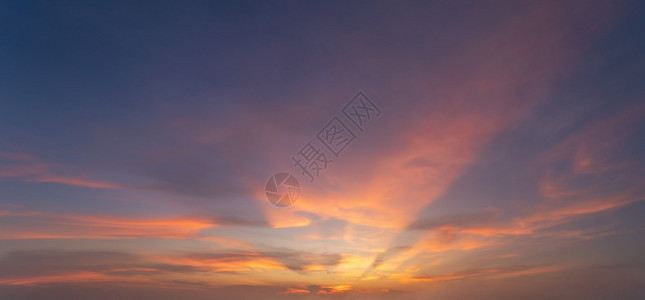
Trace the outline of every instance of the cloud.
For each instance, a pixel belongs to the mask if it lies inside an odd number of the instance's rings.
[[[67,48],[75,43],[64,43],[63,49],[91,55],[127,52],[145,60],[133,65],[128,57],[112,56],[108,67],[83,65],[83,70],[102,70],[101,80],[91,84],[51,73],[73,69],[74,64],[40,70],[46,75],[17,77],[19,87],[39,78],[59,78],[66,97],[69,83],[78,83],[78,97],[95,101],[55,98],[60,90],[16,91],[9,93],[44,100],[50,109],[22,108],[15,116],[37,140],[18,139],[37,151],[0,152],[0,178],[9,188],[0,193],[25,199],[25,206],[0,206],[0,244],[9,246],[0,263],[0,297],[27,299],[54,297],[160,299],[264,298],[327,299],[336,296],[355,299],[431,297],[457,283],[463,284],[443,298],[487,298],[478,292],[493,287],[502,289],[490,295],[515,295],[513,284],[533,275],[537,284],[524,286],[525,291],[559,285],[547,281],[571,270],[563,262],[573,255],[620,252],[596,247],[595,240],[638,231],[614,226],[619,220],[597,220],[630,208],[643,198],[641,154],[620,152],[634,142],[643,113],[633,107],[594,124],[578,120],[557,120],[534,112],[552,104],[565,112],[587,104],[560,102],[572,76],[593,67],[587,52],[609,29],[617,12],[611,2],[579,2],[398,4],[312,6],[313,19],[302,10],[280,5],[234,12],[205,4],[161,6],[152,12],[139,5],[39,9],[38,29],[42,20],[64,18],[74,27],[97,32],[81,42],[97,42],[107,53]],[[358,89],[363,89],[384,112],[313,184],[302,182],[301,197],[294,206],[278,210],[264,200],[264,180],[279,169],[294,172],[289,159],[345,102]],[[172,199],[188,211],[177,212],[174,206],[120,205],[91,201],[106,195],[131,199]],[[42,245],[119,250],[111,251],[26,250]],[[568,253],[544,254],[538,252],[562,246]],[[538,115],[539,121],[524,129],[526,118]],[[584,282],[585,273],[573,273],[572,282]],[[34,14],[25,12],[18,20],[27,24]],[[496,147],[510,134],[512,146]],[[58,185],[66,185],[70,194],[58,194]],[[294,26],[300,19],[313,20],[304,26]],[[601,60],[612,55],[602,47]],[[394,293],[399,286],[413,293]],[[43,60],[67,61],[48,55]],[[640,282],[640,276],[621,277]],[[592,250],[572,251],[573,246]]]
[[[102,189],[119,189],[123,187],[113,183],[97,181],[89,180],[81,178],[59,177],[52,177],[45,176],[37,178],[27,180],[33,182],[56,183],[69,185],[81,187],[95,188]]]
[[[458,280],[479,277],[489,277],[502,278],[512,276],[517,276],[559,271],[564,268],[560,266],[534,266],[516,265],[514,266],[509,266],[498,268],[474,269],[457,272],[453,274],[431,276],[427,275],[417,275],[402,279],[403,282],[428,281],[435,281]]]
[[[408,230],[432,230],[444,227],[469,228],[484,224],[488,225],[497,220],[499,216],[499,212],[495,210],[487,210],[482,212],[447,215],[434,219],[419,219],[412,223],[408,228]]]
[[[28,154],[8,152],[0,152],[0,178],[10,178],[28,182],[41,183],[55,183],[80,187],[103,189],[121,189],[126,187],[119,184],[85,178],[86,177],[78,174],[71,176],[61,174],[69,173],[69,167],[64,168],[61,164],[44,162],[40,159],[32,155]]]
[[[283,251],[278,251],[264,252],[264,254],[275,259],[281,263],[287,268],[294,271],[304,271],[308,266],[317,265],[325,267],[331,267],[339,265],[342,260],[342,255],[335,253],[314,253],[302,251]]]
[[[34,285],[51,283],[97,281],[126,282],[135,279],[146,279],[142,282],[160,282],[166,280],[165,274],[181,274],[185,275],[206,274],[220,274],[233,275],[240,272],[253,272],[261,268],[290,270],[305,274],[309,266],[333,267],[341,263],[342,257],[338,254],[320,253],[286,250],[282,249],[269,252],[251,251],[229,251],[190,253],[171,255],[150,254],[145,255],[113,251],[79,251],[45,250],[17,251],[4,253],[0,259],[0,285]],[[215,281],[203,280],[198,277],[187,277],[184,281],[211,286],[219,285]]]
[[[638,183],[645,178],[639,165],[636,152],[625,151],[635,138],[634,134],[642,127],[643,105],[627,105],[602,118],[596,120],[573,132],[560,142],[538,154],[530,165],[530,171],[523,171],[524,181],[533,179],[530,174],[534,174],[539,194],[534,196],[529,193],[518,195],[512,207],[496,206],[495,195],[477,194],[468,196],[482,202],[489,201],[491,208],[472,213],[448,214],[432,218],[423,215],[439,215],[431,212],[433,205],[429,206],[427,211],[409,225],[408,230],[417,231],[417,237],[405,232],[394,240],[394,244],[412,244],[421,239],[417,247],[425,247],[429,251],[472,250],[486,245],[490,246],[501,245],[508,237],[522,237],[528,239],[568,239],[575,240],[598,239],[610,235],[621,234],[622,230],[600,230],[600,225],[588,224],[584,227],[573,227],[575,222],[584,218],[594,218],[596,214],[614,212],[618,209],[645,199],[645,192]],[[578,149],[585,149],[585,157],[598,157],[582,166]],[[391,259],[397,256],[386,251],[375,258],[381,263],[385,257]],[[512,178],[502,178],[491,183],[507,182],[513,182]],[[454,201],[456,196],[449,193],[444,198]],[[466,189],[479,187],[463,185],[455,188]],[[462,198],[464,194],[452,193]]]
[[[6,240],[21,239],[122,239],[145,238],[166,238],[171,239],[197,237],[200,230],[218,226],[214,221],[204,218],[177,217],[173,218],[147,218],[116,216],[82,215],[61,214],[27,211],[5,211],[0,212],[0,221],[9,222],[13,219],[22,221],[11,227],[11,230],[7,230],[0,233],[0,239]]]
[[[215,273],[219,270],[206,266],[197,266],[169,264],[152,261],[143,256],[123,252],[99,251],[72,251],[50,250],[36,250],[32,251],[9,252],[2,255],[0,259],[0,285],[32,285],[53,283],[95,281],[118,281],[125,282],[133,280],[138,281],[144,278],[143,282],[147,282],[153,279],[155,275],[160,275],[171,273],[191,274],[196,273]]]
[[[218,263],[244,268],[245,263],[252,263],[258,266],[260,262],[264,265],[275,267],[275,261],[282,267],[289,270],[304,273],[312,266],[333,267],[339,265],[342,261],[342,255],[335,253],[320,253],[282,249],[277,249],[268,251],[242,251],[228,252],[206,253],[195,253],[183,255],[182,257],[193,261],[197,263],[204,262],[217,265]]]

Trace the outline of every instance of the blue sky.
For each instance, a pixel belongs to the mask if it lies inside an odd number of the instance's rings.
[[[0,297],[5,298],[100,298],[157,299],[230,297],[387,299],[522,298],[642,298],[644,277],[645,121],[645,25],[643,4],[636,1],[513,2],[509,1],[348,1],[242,1],[233,2],[113,1],[105,4],[68,1],[0,1],[0,229]],[[291,158],[329,122],[361,90],[383,111],[361,131],[352,126],[358,137],[312,183],[293,166]],[[267,178],[278,172],[290,172],[301,182],[300,196],[292,206],[272,207],[263,194]]]

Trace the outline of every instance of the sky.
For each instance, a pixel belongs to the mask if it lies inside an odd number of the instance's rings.
[[[0,299],[614,299],[645,299],[645,20],[645,3],[636,1],[193,1],[0,1]],[[288,173],[299,185],[290,205],[275,205],[267,199],[267,185],[276,173]],[[325,145],[331,129],[341,134]],[[314,164],[300,165],[307,156]]]

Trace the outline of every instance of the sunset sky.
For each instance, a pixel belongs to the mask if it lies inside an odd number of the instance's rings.
[[[645,19],[645,2],[641,1],[8,1],[0,0],[0,299],[641,299],[645,299]],[[335,117],[357,136],[337,157],[311,181],[291,159]],[[292,173],[301,186],[297,201],[288,207],[274,207],[264,194],[268,178],[279,172]],[[341,111],[360,91],[379,109],[359,130]]]

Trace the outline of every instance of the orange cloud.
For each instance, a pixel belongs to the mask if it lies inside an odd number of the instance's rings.
[[[121,186],[112,183],[89,180],[81,178],[63,177],[52,177],[47,176],[28,180],[31,182],[36,182],[57,183],[75,186],[84,187],[103,189],[115,189],[122,188]]]
[[[87,282],[106,281],[114,278],[103,274],[91,272],[75,272],[77,273],[66,274],[47,276],[39,276],[20,278],[4,279],[0,279],[0,284],[9,285],[30,285],[41,284],[58,283],[81,282]]]
[[[197,218],[161,218],[147,219],[143,218],[131,219],[120,217],[69,215],[34,212],[21,212],[1,211],[0,217],[28,218],[25,222],[13,227],[11,231],[0,232],[0,239],[81,239],[85,238],[100,239],[156,238],[196,238],[199,230],[213,227],[218,225],[210,220]]]
[[[641,200],[645,193],[640,183],[644,180],[640,170],[631,163],[629,156],[616,155],[623,144],[630,140],[638,126],[634,126],[645,116],[645,105],[638,105],[624,108],[613,113],[607,117],[593,123],[563,141],[534,162],[532,166],[543,165],[547,167],[539,184],[541,195],[551,200],[540,205],[535,213],[517,222],[523,224],[543,222],[543,226],[581,216],[616,209]],[[569,166],[564,169],[562,165]]]
[[[305,289],[287,288],[287,290],[283,292],[280,293],[280,295],[304,295],[312,293],[310,291]]]
[[[0,168],[0,178],[17,178],[26,182],[43,183],[55,183],[83,187],[105,189],[114,189],[123,188],[122,186],[112,183],[88,179],[80,176],[63,176],[55,174],[63,167],[59,164],[45,163],[36,157],[27,154],[0,152],[0,158],[4,158],[8,162]]]
[[[457,280],[478,277],[498,278],[502,278],[536,274],[559,271],[565,268],[562,266],[550,265],[552,266],[514,266],[502,268],[492,268],[471,270],[460,272],[453,274],[433,276],[419,275],[404,277],[400,280],[403,283],[422,282],[445,281]]]
[[[212,268],[213,271],[224,272],[241,272],[252,271],[260,269],[277,270],[284,270],[287,268],[276,260],[257,252],[227,252],[222,254],[205,255],[159,256],[155,259],[161,262],[191,266]]]
[[[383,230],[369,246],[383,249],[398,245],[394,232],[402,232],[417,216],[418,212],[443,195],[494,139],[529,113],[534,106],[546,99],[553,86],[575,67],[577,53],[601,35],[597,30],[608,24],[613,16],[601,7],[585,7],[582,23],[590,25],[583,32],[579,32],[580,25],[571,21],[569,13],[572,8],[569,4],[535,3],[521,13],[504,20],[499,24],[513,24],[483,33],[463,51],[437,65],[432,71],[446,76],[428,76],[428,70],[420,70],[415,78],[403,78],[419,83],[420,88],[409,93],[417,96],[420,100],[410,100],[411,111],[394,111],[396,122],[387,120],[387,110],[378,122],[385,122],[386,132],[372,133],[371,139],[378,135],[388,144],[371,141],[379,149],[355,155],[343,153],[342,162],[332,166],[314,187],[302,192],[296,208],[283,209],[280,214],[287,215],[302,211],[326,218],[340,219],[349,223],[344,239],[346,243],[357,239],[351,229],[365,225]],[[455,233],[489,237],[500,235],[524,235],[532,233],[536,225],[511,221],[507,223],[481,225],[455,229]],[[482,246],[481,241],[474,239],[453,245],[435,243],[429,245],[438,251],[452,247],[471,249]],[[257,185],[255,191],[258,199],[264,203],[263,186]],[[274,214],[274,208],[264,204],[267,214]],[[371,137],[367,130],[358,142]],[[293,226],[297,217],[288,218]],[[380,255],[374,261],[382,260]],[[369,276],[369,269],[363,276]]]

